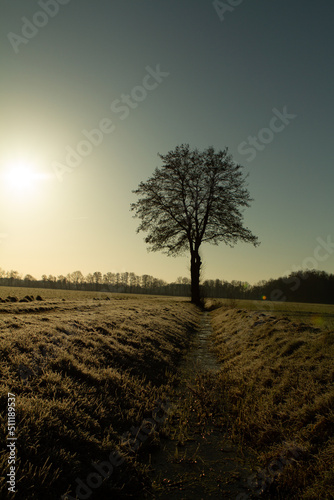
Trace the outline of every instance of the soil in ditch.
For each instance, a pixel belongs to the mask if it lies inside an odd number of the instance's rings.
[[[150,467],[150,476],[154,490],[148,491],[140,498],[173,499],[236,499],[239,494],[247,492],[247,479],[252,473],[250,466],[251,457],[245,454],[241,448],[233,444],[214,407],[214,402],[210,401],[207,388],[214,385],[220,366],[214,354],[210,349],[210,336],[212,332],[209,312],[204,312],[199,330],[195,334],[193,347],[184,360],[180,368],[180,384],[170,399],[171,409],[165,433],[160,438],[160,447],[147,457]]]

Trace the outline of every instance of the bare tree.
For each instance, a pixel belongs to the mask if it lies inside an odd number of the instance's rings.
[[[102,282],[102,273],[100,272],[94,272],[93,274],[93,278],[95,285],[95,289],[98,290],[99,288],[99,286]]]
[[[6,272],[6,276],[9,280],[10,287],[11,286],[15,286],[16,283],[22,279],[22,277],[17,271],[13,270]]]
[[[35,279],[31,274],[27,274],[26,276],[25,274],[24,281],[27,282],[31,282],[36,281],[36,277]]]
[[[88,287],[91,291],[93,288],[93,284],[95,283],[94,276],[90,273],[86,276],[85,280],[88,285]]]
[[[58,288],[61,288],[66,286],[67,280],[65,276],[63,275],[59,275],[58,274],[57,279]]]
[[[242,207],[249,207],[251,200],[240,165],[234,163],[227,149],[215,153],[213,146],[201,152],[196,149],[191,151],[188,144],[177,147],[165,155],[159,155],[164,166],[155,169],[154,175],[145,182],[141,182],[134,192],[139,198],[137,202],[131,204],[131,210],[136,211],[134,216],[142,220],[136,232],[144,231],[148,233],[144,241],[150,245],[148,250],[155,251],[160,250],[170,255],[182,254],[186,251],[190,251],[191,263],[191,301],[197,305],[201,305],[200,288],[200,271],[202,262],[199,253],[201,244],[207,242],[217,245],[221,242],[232,246],[240,240],[258,245],[258,241],[248,228],[243,227]]]
[[[79,286],[81,286],[84,281],[84,277],[81,271],[80,270],[70,273],[71,281],[75,286],[75,288],[79,288]]]
[[[105,275],[104,273],[102,280],[103,280],[103,284],[110,286],[114,284],[115,277],[114,273],[108,272]]]

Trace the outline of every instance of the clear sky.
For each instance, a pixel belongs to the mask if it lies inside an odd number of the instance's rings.
[[[43,273],[57,275],[79,270],[84,273],[132,271],[139,275],[147,273],[170,282],[189,273],[189,256],[175,258],[147,252],[143,234],[135,231],[138,223],[128,208],[137,199],[131,192],[161,164],[157,153],[165,154],[183,142],[201,150],[211,145],[218,150],[227,146],[235,161],[245,167],[253,203],[245,213],[245,224],[261,240],[261,245],[238,244],[234,248],[204,245],[202,249],[203,279],[243,280],[252,283],[307,266],[333,272],[334,251],[330,245],[314,258],[319,239],[334,242],[333,210],[334,22],[334,4],[332,0],[253,0],[216,2],[196,0],[42,0],[38,1],[17,0],[0,3],[1,32],[0,268],[33,274],[38,279]]]

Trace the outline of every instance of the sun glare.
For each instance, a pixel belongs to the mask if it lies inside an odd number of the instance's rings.
[[[37,185],[39,178],[39,176],[32,166],[27,163],[18,162],[9,165],[4,173],[4,181],[5,187],[9,194],[18,193],[22,194],[29,193],[33,191]]]

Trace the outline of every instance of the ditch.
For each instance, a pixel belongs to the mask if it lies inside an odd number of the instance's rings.
[[[170,399],[172,407],[165,432],[161,432],[159,448],[147,456],[150,467],[150,477],[154,488],[153,499],[192,499],[197,500],[210,498],[235,499],[239,494],[244,493],[248,478],[252,472],[249,465],[250,459],[241,448],[232,443],[224,426],[220,422],[205,389],[215,384],[215,380],[220,369],[220,365],[215,355],[210,349],[210,336],[213,332],[211,325],[209,312],[203,312],[200,327],[195,333],[192,347],[184,359],[180,367],[180,382]],[[141,498],[152,498],[152,491],[147,493]]]

